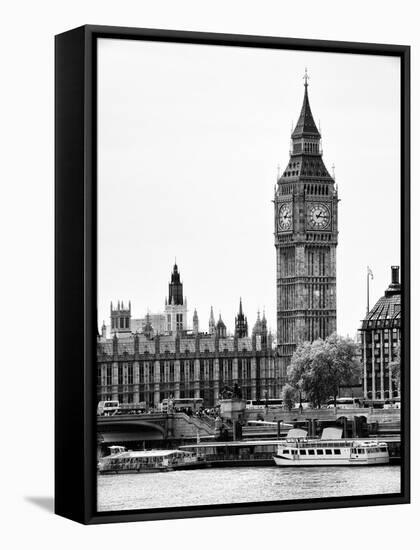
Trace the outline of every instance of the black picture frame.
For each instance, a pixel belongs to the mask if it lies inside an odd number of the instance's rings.
[[[55,167],[55,513],[65,517],[86,524],[272,512],[408,503],[410,499],[410,195],[410,46],[238,35],[87,25],[58,35],[55,39],[55,130],[56,134]],[[402,404],[402,466],[401,493],[377,496],[345,497],[297,501],[270,502],[110,512],[96,512],[96,438],[95,373],[97,324],[96,309],[96,42],[98,38],[114,38],[135,40],[277,49],[286,49],[399,57],[401,64],[401,253],[402,281],[402,359],[404,367],[401,384]]]

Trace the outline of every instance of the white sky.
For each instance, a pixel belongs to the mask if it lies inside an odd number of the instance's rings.
[[[299,117],[304,91],[302,78],[306,65],[310,76],[309,97],[315,122],[321,121],[325,164],[330,171],[334,163],[339,195],[339,243],[337,253],[337,309],[338,333],[354,336],[366,309],[366,267],[369,263],[375,275],[371,287],[371,305],[382,295],[390,280],[390,265],[400,265],[399,200],[400,170],[399,59],[388,57],[366,56],[100,39],[98,49],[98,321],[109,323],[109,301],[131,300],[133,317],[143,317],[148,309],[152,312],[162,311],[175,255],[188,301],[190,325],[194,308],[198,311],[201,330],[207,330],[210,307],[221,313],[229,331],[233,331],[240,295],[251,328],[255,322],[257,310],[265,308],[269,326],[276,330],[276,287],[273,196],[278,164],[283,171],[288,162],[291,125]]]

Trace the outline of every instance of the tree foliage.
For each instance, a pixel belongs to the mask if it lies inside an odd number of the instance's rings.
[[[401,378],[401,355],[400,342],[399,342],[396,347],[394,360],[390,363],[391,373],[393,381],[396,383],[398,390],[400,390]]]
[[[290,411],[294,406],[296,400],[297,394],[297,392],[295,388],[289,384],[285,384],[283,388],[282,395],[283,402],[286,408]]]
[[[357,381],[361,372],[360,364],[357,358],[357,344],[351,339],[332,334],[324,340],[320,339],[313,342],[304,342],[297,347],[287,371],[289,384],[297,391],[304,392],[306,398],[315,406],[319,407],[332,397],[336,399],[341,385],[351,385]]]

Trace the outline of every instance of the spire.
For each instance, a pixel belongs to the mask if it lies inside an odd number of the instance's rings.
[[[260,316],[260,310],[258,310],[257,315],[257,319],[255,324],[253,328],[253,335],[260,335],[262,331],[262,324]]]
[[[171,276],[171,281],[169,284],[169,294],[168,303],[172,305],[183,305],[184,302],[183,297],[183,286],[180,280],[180,275],[177,264],[175,262]]]
[[[334,182],[324,164],[322,157],[322,150],[321,135],[316,125],[310,108],[308,92],[308,83],[309,77],[305,69],[304,82],[304,94],[303,103],[298,121],[291,135],[291,145],[289,162],[281,177],[277,179],[278,185],[298,181],[297,178],[303,178],[307,181],[312,181],[316,183],[326,183],[333,184]]]
[[[153,335],[154,330],[152,325],[149,311],[148,310],[146,315],[145,322],[145,323],[143,327],[143,333],[145,334],[146,338],[150,339]]]
[[[218,322],[216,326],[216,331],[219,338],[225,338],[227,333],[226,328],[226,326],[223,321],[221,317],[221,313],[220,312]]]
[[[308,81],[309,77],[307,73],[307,69],[305,67],[304,84],[305,89],[303,103],[300,115],[296,126],[292,134],[293,139],[304,137],[309,137],[322,138],[315,123],[311,110],[309,102],[308,91]]]
[[[244,315],[242,305],[242,301],[240,297],[239,311],[238,314],[235,318],[235,334],[238,338],[242,338],[248,336],[248,326],[247,319]]]
[[[213,307],[211,306],[210,316],[209,323],[209,334],[214,334],[215,332],[215,322],[213,310]]]
[[[195,334],[198,334],[199,330],[199,321],[197,311],[198,310],[194,309],[193,320],[193,330]]]

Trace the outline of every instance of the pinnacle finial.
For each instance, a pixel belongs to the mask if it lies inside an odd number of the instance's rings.
[[[308,85],[308,81],[310,78],[307,71],[307,67],[305,67],[305,73],[303,77],[304,81],[304,85],[306,89]]]

